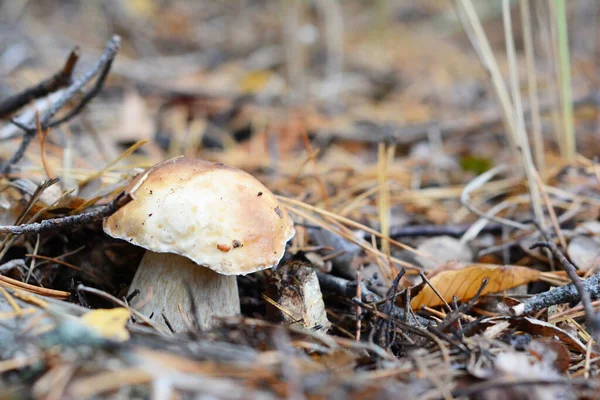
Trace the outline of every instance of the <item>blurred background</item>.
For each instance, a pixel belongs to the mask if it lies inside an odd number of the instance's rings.
[[[0,98],[36,82],[60,68],[72,47],[80,46],[82,60],[76,73],[97,58],[112,33],[121,35],[123,42],[104,91],[84,112],[84,118],[69,125],[83,159],[92,163],[114,158],[121,150],[140,140],[149,140],[141,151],[155,160],[182,153],[220,159],[240,166],[282,168],[293,163],[294,150],[305,150],[298,132],[301,128],[320,145],[345,140],[351,157],[340,166],[353,166],[357,152],[385,137],[394,136],[398,155],[413,155],[413,162],[470,163],[472,157],[493,163],[505,161],[501,117],[489,76],[459,22],[453,1],[339,1],[335,0],[297,1],[162,1],[158,0],[62,1],[0,1]],[[574,101],[591,103],[576,110],[579,151],[588,156],[597,154],[595,105],[598,3],[592,0],[568,1]],[[538,88],[541,107],[547,110],[558,104],[557,71],[554,61],[550,1],[530,1]],[[504,77],[508,74],[501,2],[481,0],[473,2]],[[518,65],[525,80],[522,27],[518,3],[512,1],[513,31]],[[543,132],[550,150],[558,150],[552,113],[543,114]],[[48,141],[64,146],[64,134],[60,129]],[[0,133],[1,138],[10,136],[16,127],[5,127]],[[254,157],[239,156],[252,151]]]

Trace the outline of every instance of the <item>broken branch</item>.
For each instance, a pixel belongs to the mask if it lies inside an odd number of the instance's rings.
[[[101,57],[93,67],[73,82],[64,92],[58,101],[42,114],[40,121],[41,126],[44,130],[50,126],[55,126],[66,121],[76,115],[90,99],[99,92],[114,58],[121,45],[121,38],[115,34],[108,43]],[[68,101],[99,73],[101,73],[98,83],[89,93],[84,96],[80,104],[71,112],[66,116],[52,124],[51,120],[61,108],[65,106]],[[0,173],[5,174],[9,173],[13,165],[20,161],[36,133],[36,123],[26,128],[20,146],[10,159],[0,168]]]
[[[45,231],[62,229],[66,227],[80,226],[110,216],[120,208],[131,201],[131,197],[129,194],[121,193],[112,201],[108,204],[95,210],[77,215],[68,216],[50,219],[35,223],[16,225],[10,225],[0,226],[0,233],[9,233],[15,235],[22,235],[32,233],[40,233]]]

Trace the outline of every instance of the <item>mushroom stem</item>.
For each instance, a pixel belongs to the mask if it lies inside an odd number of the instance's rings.
[[[202,328],[209,328],[216,322],[214,317],[225,317],[239,315],[240,311],[239,298],[236,276],[221,275],[208,268],[200,266],[185,257],[170,253],[158,253],[146,250],[130,287],[129,294],[137,289],[141,292],[136,298],[138,305],[133,304],[134,308],[147,316],[153,314],[153,319],[161,324],[166,326],[162,313],[167,318],[171,326],[176,332],[184,330],[190,325],[185,321],[180,308],[186,315],[187,321],[192,322],[191,303],[186,286],[190,287],[197,311],[198,322]]]

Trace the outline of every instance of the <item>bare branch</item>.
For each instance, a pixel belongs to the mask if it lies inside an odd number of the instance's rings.
[[[115,34],[107,44],[103,53],[95,65],[85,73],[74,81],[64,92],[58,101],[42,114],[40,121],[42,130],[66,121],[76,115],[90,99],[99,92],[114,58],[121,45],[121,38]],[[65,117],[54,123],[50,122],[60,109],[66,105],[75,95],[78,92],[98,74],[101,74],[97,84],[82,100],[80,105],[76,106],[74,110]],[[36,133],[36,127],[35,123],[26,129],[20,146],[7,163],[2,166],[0,173],[5,174],[9,173],[13,165],[20,161]]]
[[[50,219],[35,223],[16,225],[10,225],[0,226],[0,233],[9,233],[15,235],[22,235],[32,233],[40,233],[46,231],[62,229],[68,227],[79,226],[101,219],[105,218],[111,215],[124,205],[131,201],[131,196],[125,193],[121,193],[112,201],[108,204],[95,210],[77,215],[68,216]]]

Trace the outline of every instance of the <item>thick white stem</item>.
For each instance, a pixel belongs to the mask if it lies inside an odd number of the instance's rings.
[[[130,286],[129,294],[137,289],[141,292],[134,300],[132,306],[148,317],[153,314],[152,320],[166,326],[162,314],[164,314],[175,331],[182,331],[188,327],[180,309],[186,314],[187,321],[192,321],[191,304],[185,285],[189,285],[197,308],[197,316],[202,328],[207,328],[213,325],[216,317],[225,317],[239,315],[240,311],[240,304],[236,277],[219,274],[209,269],[198,265],[187,258],[176,254],[146,251]]]

